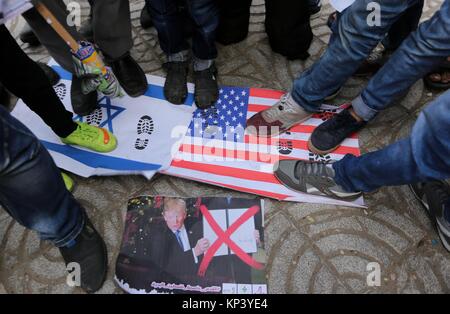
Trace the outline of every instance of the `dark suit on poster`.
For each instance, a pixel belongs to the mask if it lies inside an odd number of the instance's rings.
[[[242,261],[239,257],[234,254],[222,256],[215,256],[212,260],[206,272],[205,277],[218,283],[251,283],[251,267]],[[202,198],[202,204],[205,205],[209,210],[220,209],[233,209],[243,208],[247,209],[256,205],[261,207],[261,203],[259,199],[245,199],[223,198]],[[259,231],[260,237],[264,236],[262,230],[258,230],[258,226],[262,226],[262,217],[261,212],[254,216],[255,222],[255,228]]]
[[[197,274],[198,262],[201,261],[201,257],[197,257],[197,264],[193,253],[193,249],[200,238],[202,238],[202,231],[194,221],[188,218],[186,220],[184,225],[189,243],[189,248],[182,249],[174,233],[163,222],[154,229],[153,238],[151,241],[150,258],[157,263],[167,273],[173,278],[179,281],[175,283],[197,283]]]
[[[201,284],[201,280],[197,275],[198,266],[201,261],[201,256],[197,257],[199,263],[196,263],[192,250],[202,235],[201,225],[197,223],[198,219],[190,218],[185,219],[184,225],[189,243],[190,249],[183,250],[180,245],[175,235],[167,226],[164,220],[160,217],[154,218],[144,215],[137,224],[136,230],[141,230],[133,235],[134,239],[133,244],[128,247],[123,246],[117,261],[116,270],[117,277],[136,289],[145,289],[148,291],[152,290],[151,285],[152,282],[161,282],[177,284],[189,284],[194,285]]]

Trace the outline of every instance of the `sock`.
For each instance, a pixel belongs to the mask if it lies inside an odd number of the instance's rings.
[[[167,56],[167,61],[170,62],[183,62],[188,60],[189,58],[189,52],[188,50],[184,50],[177,53],[174,53]]]
[[[212,65],[214,61],[213,59],[209,59],[205,60],[194,57],[194,71],[202,71],[208,69]]]

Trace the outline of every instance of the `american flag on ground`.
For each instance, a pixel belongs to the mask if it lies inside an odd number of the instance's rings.
[[[323,112],[315,115],[305,122],[290,129],[288,133],[272,138],[259,138],[245,134],[246,120],[256,113],[273,105],[281,98],[283,92],[256,88],[222,87],[220,91],[220,98],[214,107],[204,110],[199,109],[194,112],[193,120],[190,125],[179,151],[172,162],[170,168],[163,173],[254,194],[279,200],[357,206],[364,205],[362,197],[351,203],[297,192],[284,187],[273,174],[273,164],[281,159],[328,160],[338,160],[348,153],[360,156],[359,143],[356,135],[346,139],[336,151],[329,155],[319,156],[310,152],[307,147],[307,142],[315,127],[342,109],[334,106],[322,105]]]

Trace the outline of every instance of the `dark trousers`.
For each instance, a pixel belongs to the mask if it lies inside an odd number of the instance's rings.
[[[309,57],[308,50],[313,38],[313,34],[310,25],[310,17],[308,1],[304,0],[287,0],[283,1],[277,0],[265,0],[266,12],[266,17],[265,24],[266,30],[272,50],[285,56],[289,59],[305,59]]]
[[[184,30],[185,26],[185,19],[179,10],[178,0],[146,0],[147,7],[157,30],[161,48],[167,55],[174,54],[189,49]],[[217,50],[215,44],[216,31],[219,21],[219,12],[214,0],[186,0],[186,7],[193,21],[192,46],[193,55],[197,58],[207,60],[217,58]]]
[[[23,100],[28,107],[41,117],[46,124],[60,137],[66,137],[75,130],[77,126],[72,119],[72,113],[67,111],[56,94],[43,70],[23,52],[5,26],[1,24],[0,29],[0,41],[2,44],[0,51],[0,82],[12,93]]]
[[[113,61],[127,54],[131,49],[133,45],[131,27],[129,0],[96,0],[91,2],[92,8],[92,22],[94,34],[94,42],[103,53],[108,61]],[[30,9],[22,15],[29,24],[42,44],[48,49],[51,56],[64,68],[69,72],[74,73],[72,57],[68,46],[46,22],[35,9]],[[67,17],[67,12],[65,4],[62,0],[45,0],[45,4],[52,10],[56,17],[78,41],[81,37],[77,32],[75,27],[69,27],[65,21]]]
[[[234,44],[243,40],[247,37],[249,29],[250,9],[252,0],[219,0],[217,1],[220,12],[220,20],[217,32],[217,41],[224,45]]]
[[[57,246],[64,246],[71,242],[82,230],[84,223],[84,210],[68,191],[63,182],[61,174],[50,155],[35,136],[21,123],[0,106],[0,204],[16,221],[25,227],[38,232],[42,239],[51,241]]]

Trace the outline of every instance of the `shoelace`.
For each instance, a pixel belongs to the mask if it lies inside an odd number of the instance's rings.
[[[282,96],[280,100],[280,104],[278,104],[278,110],[267,110],[266,113],[267,117],[271,119],[271,120],[275,120],[275,118],[279,115],[278,111],[293,112],[295,111],[286,104],[288,104],[287,99],[288,99],[288,95],[286,94]]]
[[[382,57],[382,55],[385,49],[383,45],[380,44],[373,50],[367,58],[367,61],[372,62],[376,61],[377,60]]]
[[[340,125],[357,126],[361,123],[355,119],[351,114],[349,111],[349,109],[347,109],[345,110],[334,116],[335,117],[331,120],[331,124],[329,124],[329,126],[331,125],[335,126],[336,125]],[[348,124],[351,120],[352,124]]]
[[[315,163],[301,162],[297,162],[297,164],[295,168],[295,172],[298,178],[301,178],[306,176],[325,177],[329,177],[326,167],[326,163]]]

